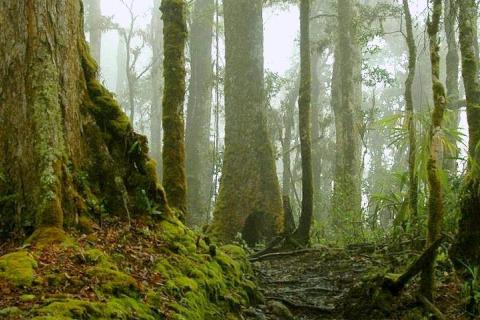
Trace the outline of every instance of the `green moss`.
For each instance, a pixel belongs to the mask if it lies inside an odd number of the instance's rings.
[[[36,317],[32,319],[38,320],[83,319],[123,319],[154,320],[155,318],[153,313],[149,306],[138,300],[128,297],[110,298],[105,302],[95,302],[71,299],[61,300],[53,302],[35,311]]]
[[[108,294],[119,295],[124,294],[128,296],[138,296],[139,288],[137,283],[135,279],[129,275],[123,272],[113,269],[109,267],[101,266],[96,266],[88,269],[87,274],[92,277],[98,279],[98,285],[99,289],[102,294]]]
[[[0,316],[2,319],[17,318],[22,314],[22,311],[17,307],[6,307],[8,308],[0,309]]]
[[[160,273],[166,281],[166,285],[158,292],[149,295],[150,301],[158,301],[162,293],[175,297],[175,302],[168,305],[173,313],[172,319],[218,319],[226,315],[226,311],[237,312],[241,305],[246,305],[259,298],[258,292],[255,283],[247,278],[251,271],[244,251],[239,247],[231,245],[218,249],[214,257],[209,253],[209,248],[201,236],[184,227],[176,218],[169,221],[162,221],[160,225],[161,236],[169,243],[175,243],[175,246],[171,246],[166,258],[159,259],[156,263],[155,270]]]
[[[79,231],[86,234],[90,234],[94,232],[98,227],[94,221],[87,216],[84,215],[79,218],[79,219],[77,227]]]
[[[71,244],[73,239],[70,239],[62,229],[54,227],[43,227],[37,229],[26,241],[27,244],[31,244],[39,248],[46,247],[55,244]]]
[[[111,260],[104,252],[98,249],[90,249],[82,253],[83,257],[87,263],[94,264],[92,265],[103,267],[103,268],[116,269]]]
[[[37,263],[35,259],[26,251],[22,250],[5,255],[0,258],[0,279],[6,280],[9,283],[16,286],[30,286],[35,278],[35,268],[37,267]]]
[[[187,292],[189,291],[193,291],[198,290],[198,284],[196,281],[185,276],[180,276],[176,277],[171,280],[167,281],[166,286],[170,293],[182,296]]]
[[[30,302],[35,300],[36,298],[36,296],[31,294],[25,294],[20,296],[20,301],[25,302]]]

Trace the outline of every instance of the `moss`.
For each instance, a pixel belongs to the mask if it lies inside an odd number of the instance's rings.
[[[3,319],[9,319],[10,317],[15,319],[15,318],[19,319],[18,318],[22,313],[22,311],[17,307],[6,307],[8,308],[0,309],[0,317]]]
[[[20,301],[25,302],[30,302],[35,300],[36,298],[36,296],[31,294],[25,294],[20,296]]]
[[[87,274],[92,277],[98,279],[98,285],[99,289],[102,294],[108,294],[119,295],[124,294],[128,296],[138,296],[139,291],[139,287],[135,279],[129,275],[125,273],[108,267],[102,266],[96,266],[88,269]]]
[[[87,216],[84,215],[80,217],[77,225],[77,229],[81,232],[86,234],[90,234],[94,232],[98,227],[96,223],[91,219]]]
[[[148,305],[129,297],[110,298],[105,303],[71,299],[62,300],[53,302],[35,311],[36,315],[35,320],[44,320],[49,319],[53,320],[66,319],[124,319],[155,320],[154,314]]]
[[[96,266],[100,266],[105,268],[116,269],[116,268],[112,263],[111,259],[102,251],[98,249],[89,249],[82,254],[86,262],[92,264]]]
[[[43,227],[35,230],[35,231],[26,241],[27,244],[31,244],[39,248],[41,248],[56,244],[70,244],[73,242],[71,238],[69,238],[63,230],[59,228],[53,227]]]
[[[209,251],[209,248],[201,236],[184,227],[176,218],[169,221],[162,221],[160,225],[161,236],[168,243],[176,243],[175,246],[169,246],[171,251],[167,253],[167,258],[160,259],[156,262],[155,271],[159,272],[165,280],[166,286],[154,294],[149,294],[150,301],[158,301],[162,293],[175,297],[175,302],[168,305],[173,313],[172,319],[217,319],[225,315],[227,311],[237,312],[241,306],[257,300],[259,296],[255,283],[248,279],[251,269],[246,258],[245,252],[239,247],[232,245],[219,248],[213,258]]]
[[[134,297],[138,296],[139,290],[139,286],[136,280],[128,274],[119,270],[109,256],[108,256],[102,251],[98,249],[90,249],[79,254],[79,256],[85,263],[93,265],[87,268],[87,275],[94,279],[92,283],[97,283],[97,293],[101,295],[124,295]]]
[[[37,267],[37,263],[35,259],[26,251],[22,250],[5,255],[0,258],[0,279],[3,279],[15,286],[30,286],[35,278],[35,268]]]

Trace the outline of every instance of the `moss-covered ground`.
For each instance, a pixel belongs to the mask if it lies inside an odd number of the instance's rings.
[[[235,246],[216,247],[209,239],[186,228],[176,218],[152,224],[136,221],[130,226],[120,222],[112,223],[102,228],[91,228],[92,233],[88,234],[78,231],[70,232],[63,242],[56,241],[54,245],[45,246],[45,233],[38,242],[34,239],[20,250],[7,245],[0,252],[0,319],[34,319],[38,320],[79,319],[174,319],[182,320],[237,319],[240,311],[259,298],[250,267],[242,249]],[[56,238],[59,234],[51,232]]]

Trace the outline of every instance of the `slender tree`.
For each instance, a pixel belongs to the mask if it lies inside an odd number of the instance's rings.
[[[410,213],[413,219],[412,221],[416,224],[418,216],[418,178],[416,172],[416,131],[414,105],[413,99],[412,88],[415,77],[417,55],[417,51],[413,29],[413,23],[408,0],[403,0],[403,8],[405,17],[406,33],[406,39],[408,50],[408,74],[405,83],[405,113],[408,131],[409,143],[408,168],[409,176],[409,201]]]
[[[461,199],[461,216],[459,224],[459,230],[456,243],[453,251],[457,261],[465,265],[473,266],[480,266],[480,248],[478,244],[480,240],[480,151],[480,82],[478,78],[479,66],[476,56],[475,44],[478,40],[476,35],[477,13],[477,8],[475,0],[465,0],[459,8],[459,21],[460,43],[462,58],[462,72],[465,89],[467,106],[467,115],[469,135],[468,154],[468,167]]]
[[[88,0],[88,14],[87,19],[88,23],[89,39],[90,48],[92,55],[99,65],[101,61],[101,55],[102,33],[102,21],[101,4],[101,0]]]
[[[458,101],[460,95],[459,92],[459,66],[460,62],[459,53],[459,49],[456,37],[456,26],[458,7],[455,0],[445,0],[445,19],[444,26],[448,49],[446,59],[446,77],[447,103],[450,105]],[[455,175],[457,170],[457,165],[458,151],[455,139],[451,139],[452,148],[448,148],[446,151],[444,165],[445,165],[445,169],[453,175]],[[452,130],[457,130],[459,126],[460,114],[458,110],[452,110],[451,115],[446,120],[445,127]]]
[[[222,240],[231,242],[240,231],[243,235],[251,245],[262,239],[270,238],[282,230],[283,211],[279,185],[275,167],[273,149],[268,136],[265,113],[263,49],[263,35],[262,0],[224,0],[224,9],[226,63],[225,70],[225,147],[223,167],[219,193],[214,213],[213,232]]]
[[[215,7],[214,0],[196,0],[193,11],[190,38],[190,54],[191,76],[189,86],[189,98],[187,108],[186,147],[186,160],[188,183],[188,190],[187,195],[189,216],[187,221],[194,226],[206,222],[210,201],[210,195],[212,180],[210,138],[210,130],[213,78],[212,55],[213,26]]]
[[[428,178],[429,190],[428,209],[427,248],[440,237],[443,217],[444,213],[444,194],[439,175],[442,169],[443,163],[443,146],[442,129],[445,107],[446,109],[446,91],[440,79],[440,55],[439,38],[440,20],[442,15],[443,5],[442,0],[431,0],[432,10],[428,23],[428,28],[430,55],[432,74],[432,83],[434,107],[432,114],[432,123],[430,133],[430,155],[428,165]],[[421,286],[421,291],[424,296],[431,301],[433,300],[434,278],[434,272],[435,254],[431,259],[422,273]]]
[[[293,236],[294,240],[299,244],[303,246],[307,245],[309,241],[313,214],[313,176],[312,161],[311,138],[311,63],[310,40],[310,0],[300,0],[300,22],[301,26],[300,47],[301,63],[300,74],[299,113],[299,122],[301,153],[302,175],[302,208],[299,225]]]
[[[177,208],[184,217],[186,212],[186,176],[185,167],[184,122],[183,107],[185,95],[185,48],[187,37],[186,14],[186,2],[183,0],[162,0],[161,7],[163,23],[164,47],[164,68],[163,119],[162,123],[164,132],[163,143],[163,180],[168,198],[173,208]]]
[[[161,14],[160,10],[161,0],[155,0],[152,15],[151,31],[152,51],[151,83],[152,87],[151,96],[151,112],[150,127],[151,133],[150,137],[151,149],[152,158],[157,162],[157,173],[161,181],[162,178],[162,101],[163,81],[162,77],[163,73],[163,23],[161,19]]]
[[[147,145],[145,137],[135,134],[128,119],[111,95],[97,80],[97,67],[88,50],[84,35],[81,1],[7,0],[0,3],[0,22],[3,27],[0,39],[0,60],[10,62],[0,66],[0,116],[3,128],[0,132],[0,147],[3,153],[0,162],[0,193],[14,195],[14,206],[11,211],[0,209],[0,220],[17,228],[35,226],[38,237],[45,233],[57,232],[65,225],[72,225],[83,215],[100,218],[103,213],[95,203],[102,203],[104,208],[126,218],[132,214],[145,214],[149,211],[141,204],[147,199],[165,213],[169,213],[163,191],[156,179],[154,164],[147,156]],[[11,50],[20,47],[24,50]]]

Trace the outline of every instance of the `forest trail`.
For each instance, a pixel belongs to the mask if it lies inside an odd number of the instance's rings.
[[[368,248],[359,247],[344,249],[335,249],[323,247],[286,253],[277,253],[264,256],[253,264],[260,286],[264,292],[265,304],[249,311],[249,319],[275,320],[292,319],[304,320],[315,319],[343,319],[344,296],[362,277],[374,269],[376,262],[374,258],[367,254]],[[282,315],[284,306],[288,307],[293,316]]]

